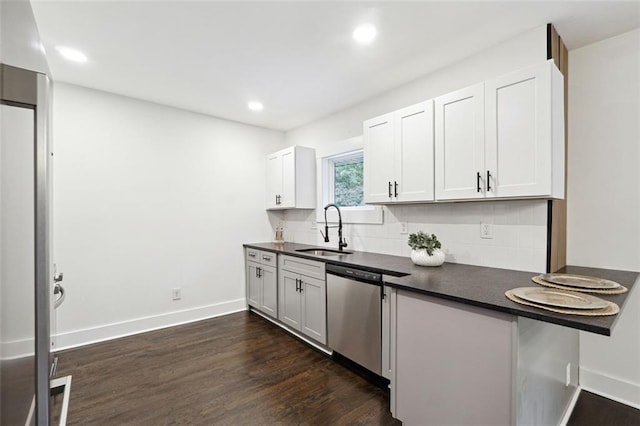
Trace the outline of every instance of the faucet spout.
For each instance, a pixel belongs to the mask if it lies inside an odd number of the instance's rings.
[[[343,251],[343,248],[348,246],[347,245],[346,239],[343,239],[342,232],[342,220],[340,208],[334,203],[330,203],[324,207],[325,227],[325,232],[324,234],[320,231],[324,238],[324,242],[329,242],[329,230],[330,226],[328,226],[327,214],[327,210],[333,206],[337,211],[339,220],[338,225],[338,237],[339,235],[338,247],[339,251]],[[334,225],[330,227],[335,227]]]

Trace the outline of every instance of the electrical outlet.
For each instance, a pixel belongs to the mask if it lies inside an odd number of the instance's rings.
[[[571,381],[571,363],[567,363],[566,368],[566,375],[565,386],[567,387],[570,385]]]
[[[408,223],[406,222],[400,222],[400,234],[408,234]]]
[[[176,301],[177,300],[181,300],[181,288],[177,287],[179,288],[173,288],[172,291],[172,300]]]
[[[317,222],[315,221],[311,221],[311,228],[312,230],[316,230],[317,228]]]
[[[481,225],[480,232],[480,237],[484,239],[493,239],[493,224],[489,223],[481,222],[480,227]]]

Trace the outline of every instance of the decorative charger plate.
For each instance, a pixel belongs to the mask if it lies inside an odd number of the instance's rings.
[[[614,289],[620,287],[620,284],[616,282],[600,278],[580,275],[572,274],[550,273],[539,275],[544,280],[556,284],[579,288],[596,289]]]
[[[522,287],[511,290],[514,295],[524,300],[544,305],[570,309],[602,309],[608,306],[606,301],[597,297],[586,294],[556,289],[535,287]]]

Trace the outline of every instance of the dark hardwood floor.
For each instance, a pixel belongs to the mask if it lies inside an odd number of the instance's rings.
[[[373,425],[401,424],[390,416],[388,393],[256,315],[244,312],[110,341],[59,353],[59,375],[73,374],[68,424],[73,425],[162,425],[187,424],[191,425],[362,424]],[[640,410],[582,391],[567,426],[640,426]]]
[[[586,391],[582,391],[579,397],[575,407],[569,420],[566,426],[640,426],[640,410],[634,408],[605,398]]]
[[[126,425],[215,424],[227,425],[280,424],[400,424],[390,416],[388,393],[254,314],[243,312],[226,316],[101,343],[59,353],[59,375],[73,374],[68,423],[82,425]]]

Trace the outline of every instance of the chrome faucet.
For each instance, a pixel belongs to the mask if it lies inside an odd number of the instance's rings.
[[[343,239],[342,232],[342,223],[341,212],[339,208],[336,204],[331,203],[324,206],[325,228],[325,233],[323,233],[321,229],[320,232],[323,237],[325,242],[329,242],[329,228],[333,228],[338,227],[338,237],[339,235],[338,247],[339,251],[343,251],[343,248],[348,246],[347,245],[346,239]],[[328,226],[327,215],[327,210],[331,207],[335,207],[338,213],[339,221],[338,226]]]

